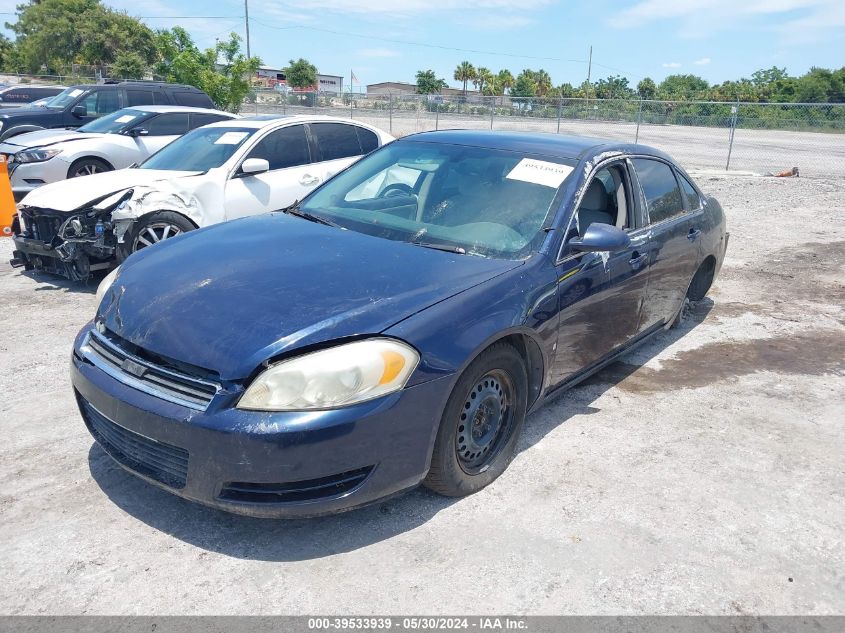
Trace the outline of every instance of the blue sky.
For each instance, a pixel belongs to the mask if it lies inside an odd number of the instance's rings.
[[[749,75],[759,68],[784,67],[792,74],[802,74],[812,66],[835,67],[844,66],[845,0],[596,0],[577,2],[569,0],[286,0],[250,0],[252,51],[268,65],[285,65],[290,58],[306,57],[323,73],[348,76],[352,68],[361,84],[390,80],[413,81],[417,70],[431,68],[451,85],[458,86],[452,75],[456,64],[465,59],[495,71],[507,67],[515,75],[524,68],[546,68],[556,85],[567,81],[577,86],[586,76],[589,45],[593,45],[593,79],[621,73],[633,84],[646,75],[658,81],[670,73],[695,73],[714,83]],[[151,27],[185,26],[201,46],[212,46],[215,38],[234,30],[243,36],[243,0],[112,0],[106,4],[143,18]],[[17,0],[0,0],[0,11],[13,11]],[[188,18],[184,16],[224,16],[219,18]]]

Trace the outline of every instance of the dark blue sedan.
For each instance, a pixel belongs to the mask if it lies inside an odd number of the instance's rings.
[[[686,299],[703,299],[720,267],[728,241],[723,212],[669,156],[648,147],[573,137],[446,130],[406,137],[368,155],[287,210],[198,230],[136,253],[103,281],[97,317],[80,332],[73,351],[72,379],[82,418],[103,449],[130,472],[183,497],[229,511],[258,516],[306,516],[351,509],[421,484],[447,496],[469,495],[494,481],[510,462],[527,413],[678,320]]]

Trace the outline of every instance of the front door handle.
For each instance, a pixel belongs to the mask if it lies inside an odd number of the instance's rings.
[[[695,241],[700,235],[701,234],[701,230],[700,229],[690,228],[687,238],[691,241]]]
[[[636,251],[633,251],[632,257],[629,261],[630,266],[634,270],[639,270],[646,262],[648,258],[648,253],[640,254]]]
[[[307,186],[316,184],[320,182],[320,177],[315,175],[305,174],[300,178],[300,184]]]

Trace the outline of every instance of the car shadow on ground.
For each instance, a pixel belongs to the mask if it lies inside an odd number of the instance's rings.
[[[100,282],[104,276],[104,273],[96,272],[86,281],[74,281],[48,273],[34,271],[22,271],[21,274],[26,277],[41,285],[34,288],[35,292],[52,291],[62,291],[66,293],[73,293],[94,294]]]
[[[125,512],[152,527],[197,547],[237,558],[280,562],[309,560],[355,550],[385,540],[423,525],[442,510],[462,500],[442,497],[421,488],[370,506],[345,513],[309,519],[270,520],[239,516],[192,503],[146,483],[123,470],[94,442],[89,451],[89,468],[94,479],[110,500]],[[518,451],[524,451],[576,415],[597,412],[591,403],[641,365],[627,365],[621,374],[614,364],[573,389],[554,399],[528,418]],[[657,335],[637,353],[638,361],[645,362],[703,322],[713,305],[712,301],[705,300],[692,309],[680,327]]]

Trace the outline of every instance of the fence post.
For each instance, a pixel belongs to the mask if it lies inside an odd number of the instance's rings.
[[[440,102],[435,102],[435,114],[436,112],[435,121],[435,131],[439,130],[439,116]]]
[[[562,96],[559,96],[558,102],[557,121],[557,128],[556,133],[560,134],[560,129],[562,113]]]
[[[739,103],[738,98],[736,104],[732,108],[732,112],[730,128],[729,139],[729,145],[727,158],[726,165],[726,171],[730,170],[729,169],[733,143],[734,139],[738,113]]]
[[[350,119],[354,118],[353,117],[353,97],[351,87],[350,85],[349,100],[350,104]]]
[[[490,129],[493,130],[493,125],[495,108],[494,107],[495,103],[495,99],[494,97],[490,97]]]
[[[638,142],[638,138],[641,121],[642,107],[643,101],[642,96],[639,101],[639,106],[638,110],[636,130],[635,137],[635,144],[639,143]]]
[[[392,121],[393,115],[393,110],[392,95],[389,91],[388,93],[389,99],[389,131],[392,135],[393,133]]]

